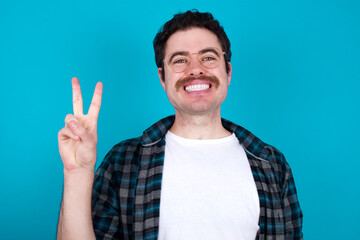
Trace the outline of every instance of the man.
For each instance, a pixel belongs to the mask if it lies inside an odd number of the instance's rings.
[[[74,115],[66,115],[65,126],[59,133],[59,148],[64,166],[64,190],[58,228],[58,239],[96,239],[134,239],[302,239],[302,216],[291,171],[282,154],[275,148],[264,143],[245,129],[221,118],[220,107],[226,96],[232,73],[230,43],[223,29],[210,13],[188,12],[176,15],[160,29],[154,40],[154,48],[160,82],[167,94],[169,100],[175,109],[175,115],[161,120],[146,130],[141,137],[127,140],[116,145],[107,155],[98,170],[94,179],[94,168],[96,159],[97,127],[97,119],[101,103],[102,83],[97,84],[88,115],[83,115],[80,85],[76,78],[72,80]]]

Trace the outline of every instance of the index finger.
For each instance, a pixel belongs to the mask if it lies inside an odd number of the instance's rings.
[[[73,79],[72,77],[72,83],[73,101],[73,108],[74,114],[75,116],[79,116],[83,115],[83,101],[80,86],[78,78],[74,77]]]
[[[89,109],[88,114],[96,119],[97,119],[99,114],[101,103],[103,87],[103,84],[100,82],[99,81],[96,85],[94,93],[91,104]]]

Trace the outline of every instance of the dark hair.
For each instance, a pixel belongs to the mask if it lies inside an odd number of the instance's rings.
[[[205,13],[201,13],[196,10],[192,10],[184,13],[175,14],[173,18],[162,26],[154,38],[153,45],[155,53],[155,59],[157,67],[162,67],[162,77],[164,80],[164,74],[163,61],[165,53],[165,45],[170,36],[174,33],[179,30],[184,30],[188,29],[192,27],[198,27],[207,29],[214,33],[220,41],[222,49],[225,53],[226,57],[225,58],[226,71],[229,72],[229,66],[228,61],[230,61],[231,57],[230,42],[222,26],[220,26],[219,22],[213,18],[212,14],[207,12]]]

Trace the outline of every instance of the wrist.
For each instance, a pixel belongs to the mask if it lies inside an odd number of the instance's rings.
[[[63,172],[64,170],[64,177],[87,176],[94,175],[95,164],[93,164],[93,165],[85,167],[79,167],[71,169],[68,169],[64,167]]]
[[[82,192],[82,193],[86,193],[91,194],[94,178],[94,169],[80,168],[76,168],[78,169],[73,169],[69,171],[65,169],[64,170],[64,192],[68,191],[75,192],[79,194]]]

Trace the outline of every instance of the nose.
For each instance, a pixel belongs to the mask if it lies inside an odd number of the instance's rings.
[[[198,58],[198,55],[196,54],[191,54],[190,56],[190,60],[191,59],[187,70],[188,74],[194,76],[198,75],[202,75],[204,73],[204,69]]]

